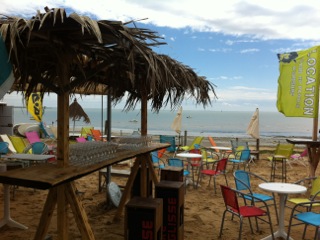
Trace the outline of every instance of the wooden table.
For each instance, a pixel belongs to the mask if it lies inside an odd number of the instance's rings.
[[[115,157],[92,165],[82,167],[80,166],[71,166],[59,167],[53,164],[43,164],[28,168],[17,169],[0,173],[0,183],[27,187],[39,189],[49,189],[49,191],[45,204],[37,231],[34,239],[44,239],[46,235],[54,209],[61,199],[57,197],[59,191],[59,196],[65,196],[72,210],[83,239],[95,239],[83,206],[80,199],[76,194],[76,190],[73,181],[105,167],[131,158],[136,157],[136,160],[133,166],[123,195],[115,217],[116,220],[120,215],[126,202],[138,169],[141,168],[140,175],[141,179],[146,179],[148,168],[154,182],[158,183],[157,176],[153,168],[150,152],[171,146],[167,144],[154,143],[148,146],[132,149],[131,150],[119,148]],[[147,187],[145,181],[141,181],[141,197],[147,196]],[[60,228],[67,232],[66,226]]]
[[[287,233],[285,232],[284,225],[284,215],[286,196],[289,194],[303,193],[307,191],[307,188],[303,186],[296,184],[287,183],[273,182],[269,182],[267,183],[263,183],[259,184],[259,188],[269,192],[278,193],[279,197],[280,197],[279,204],[279,221],[278,230],[274,233],[274,237],[276,238],[281,237],[285,239],[287,238]],[[262,239],[265,240],[272,239],[272,235],[269,236]]]
[[[316,169],[314,168],[316,167],[320,159],[320,141],[314,141],[310,139],[303,139],[297,138],[294,138],[290,139],[286,139],[287,141],[288,142],[292,144],[302,144],[307,146],[308,152],[309,163],[311,174],[314,174]]]

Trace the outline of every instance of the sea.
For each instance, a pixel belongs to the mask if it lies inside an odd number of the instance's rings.
[[[181,135],[186,134],[189,136],[196,136],[200,135],[205,136],[220,137],[241,138],[250,136],[246,132],[254,111],[250,112],[242,111],[219,111],[197,110],[183,110],[182,115],[182,120]],[[260,134],[261,138],[278,137],[306,137],[311,138],[313,130],[313,119],[297,117],[285,117],[282,113],[276,112],[266,112],[260,111],[259,118]],[[128,134],[140,130],[141,118],[140,110],[126,111],[119,109],[112,109],[111,118],[111,128],[113,133],[120,134]],[[171,129],[171,125],[177,113],[177,111],[163,110],[158,113],[148,112],[148,134],[153,135],[177,135],[177,133]],[[97,129],[103,130],[105,125],[106,115],[106,110],[101,111],[101,108],[86,108],[85,111],[91,120],[90,124],[84,123],[82,119],[73,123],[71,119],[69,125],[71,131],[81,129],[82,126],[92,126]],[[14,107],[14,124],[25,123],[37,123],[32,118],[25,108],[19,107]],[[47,125],[57,126],[57,108],[46,107],[43,116],[43,122]]]

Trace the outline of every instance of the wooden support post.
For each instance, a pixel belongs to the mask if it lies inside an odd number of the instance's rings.
[[[50,189],[45,203],[37,230],[34,238],[35,240],[44,239],[48,230],[51,220],[57,201],[57,188],[53,188],[51,189]]]
[[[130,196],[133,183],[139,169],[140,165],[140,161],[137,159],[136,159],[132,168],[131,171],[129,178],[128,178],[126,186],[121,198],[117,211],[114,217],[113,221],[117,221],[120,219],[120,215],[121,215],[128,198]]]
[[[140,160],[140,196],[143,197],[147,197],[147,180],[146,182],[147,176],[147,172],[148,170],[146,164],[146,160],[143,158],[142,158],[138,160]]]
[[[59,167],[63,168],[69,165],[69,92],[66,92],[58,94],[58,131],[57,154],[57,163]],[[65,192],[65,188],[64,184],[57,187],[57,225],[58,239],[63,240],[68,239],[68,231],[69,229],[67,213],[68,206]],[[70,80],[66,77],[62,80],[66,83]]]
[[[113,219],[113,221],[118,221],[123,211],[125,205],[129,198],[132,188],[133,183],[139,169],[141,170],[140,175],[141,179],[140,184],[141,182],[141,193],[140,193],[142,197],[146,197],[147,195],[147,188],[145,179],[146,179],[147,171],[149,170],[151,174],[152,180],[154,184],[158,184],[158,179],[153,166],[150,154],[143,155],[137,156],[137,157],[133,166],[124,191],[121,199],[116,213]],[[144,174],[146,178],[141,178]]]
[[[88,218],[85,212],[84,208],[77,195],[76,194],[76,189],[73,182],[71,183],[67,183],[65,187],[67,199],[70,205],[73,212],[73,214],[79,229],[81,233],[82,239],[88,240],[95,239],[95,238],[89,223]]]
[[[59,167],[69,166],[69,95],[68,93],[58,94],[58,126],[57,131],[58,131],[57,152],[57,163]]]
[[[57,199],[58,197],[57,204],[57,223],[58,235],[58,239],[65,240],[69,239],[68,238],[68,234],[69,226],[67,213],[68,211],[68,206],[65,191],[65,185],[63,184],[59,186],[57,186]]]

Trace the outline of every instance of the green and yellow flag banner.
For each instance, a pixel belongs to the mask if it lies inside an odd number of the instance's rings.
[[[36,121],[41,122],[42,120],[43,110],[42,103],[42,99],[41,94],[37,92],[38,93],[32,93],[29,97],[27,104],[27,107],[28,111]]]
[[[278,54],[280,64],[279,68],[280,74],[278,81],[278,92],[277,105],[278,111],[289,117],[302,117],[313,118],[318,116],[319,90],[320,57],[320,45],[309,49],[300,51],[281,54]]]

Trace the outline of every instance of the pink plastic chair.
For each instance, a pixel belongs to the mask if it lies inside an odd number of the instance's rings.
[[[291,155],[290,160],[291,158],[291,163],[294,163],[295,162],[300,164],[306,167],[307,166],[305,162],[304,161],[304,157],[308,156],[308,150],[307,148],[300,154],[295,154]]]
[[[84,138],[86,137],[79,137],[75,139],[77,140],[76,141],[80,143],[80,142],[84,142],[88,141]]]
[[[37,132],[35,131],[30,131],[32,132],[27,132],[25,133],[26,137],[28,140],[30,144],[32,144],[36,142],[41,142],[41,140]]]

